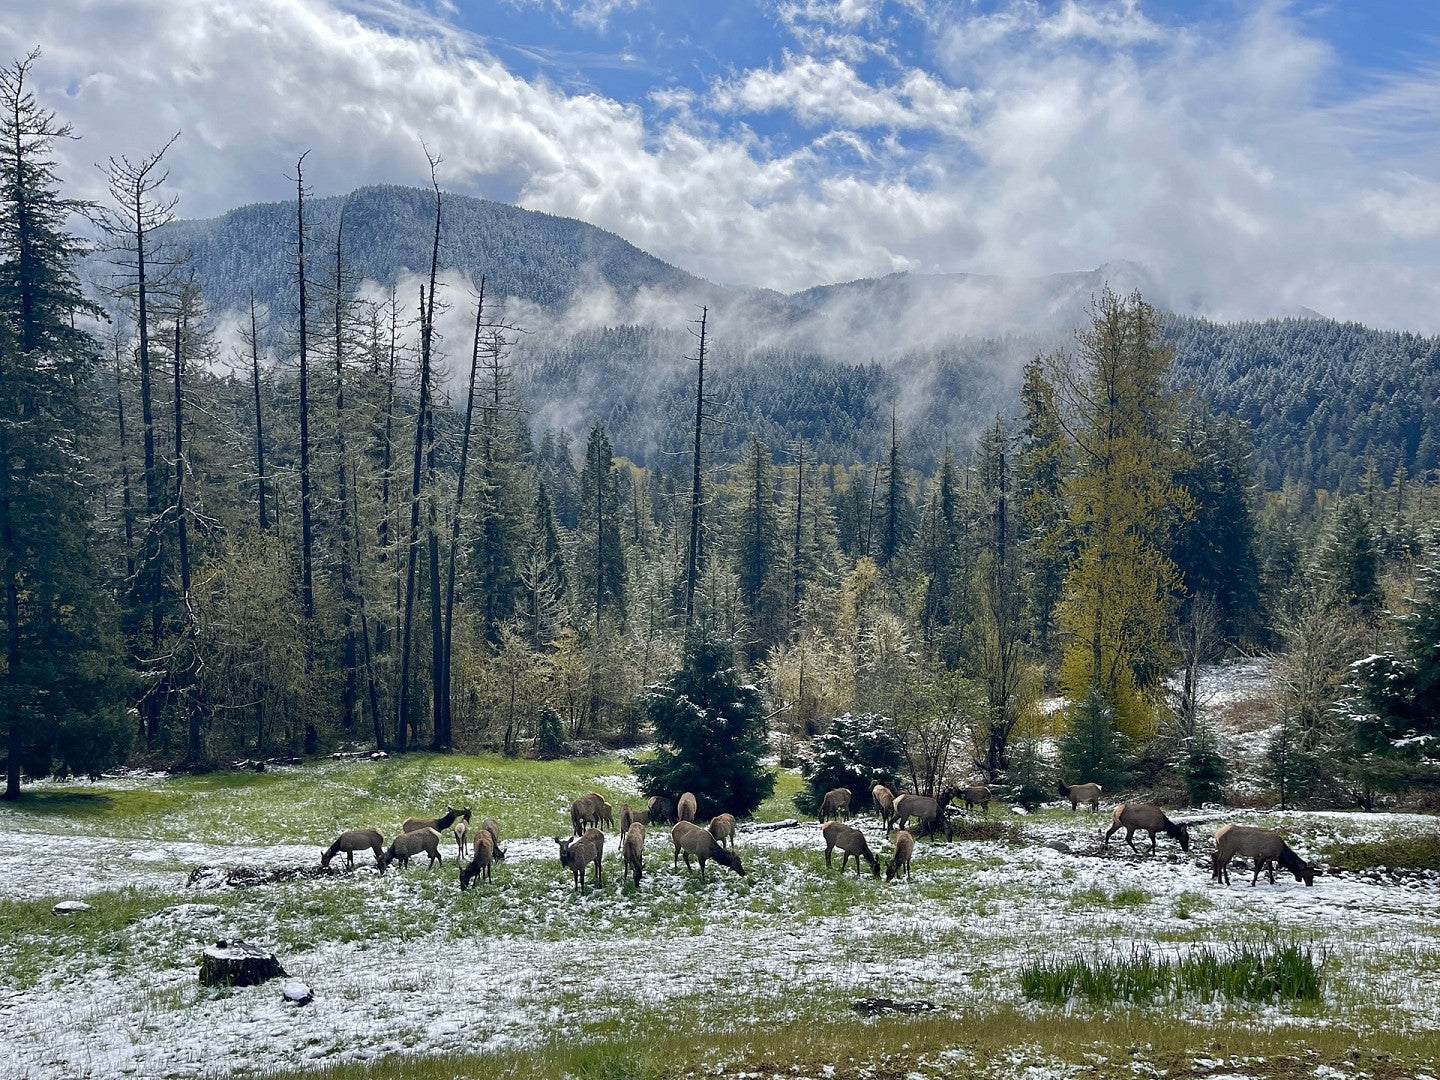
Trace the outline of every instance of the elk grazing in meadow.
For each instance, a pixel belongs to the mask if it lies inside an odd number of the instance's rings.
[[[892,881],[902,873],[908,882],[915,843],[913,835],[905,830],[900,830],[895,837],[895,850],[886,868],[886,881]]]
[[[1150,853],[1154,854],[1156,850],[1156,837],[1160,832],[1177,841],[1184,852],[1188,852],[1190,847],[1189,823],[1177,823],[1170,820],[1160,808],[1149,804],[1123,803],[1116,806],[1112,812],[1112,823],[1104,838],[1104,843],[1107,847],[1110,837],[1122,828],[1126,829],[1126,842],[1134,851],[1133,835],[1138,830],[1148,832],[1150,839]]]
[[[711,860],[734,871],[742,877],[745,873],[740,856],[720,846],[708,831],[686,821],[680,821],[671,829],[671,838],[675,849],[671,868],[677,868],[682,853],[688,870],[691,868],[690,856],[694,854],[698,858],[701,877],[705,877],[706,863]]]
[[[1315,868],[1297,855],[1274,830],[1258,827],[1227,824],[1215,832],[1216,851],[1212,858],[1212,879],[1229,884],[1228,864],[1238,855],[1253,860],[1252,888],[1256,883],[1262,867],[1267,870],[1269,882],[1275,884],[1274,866],[1277,862],[1307,886],[1313,886]]]
[[[382,833],[377,828],[344,830],[322,855],[320,865],[327,868],[335,855],[342,852],[346,855],[347,869],[354,869],[354,855],[356,851],[370,850],[374,852],[377,866],[383,871],[385,866]]]

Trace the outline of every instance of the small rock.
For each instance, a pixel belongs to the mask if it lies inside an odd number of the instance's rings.
[[[1028,816],[1030,812],[1025,807],[1016,805],[1010,807],[1012,814],[1022,816]]]
[[[1072,849],[1065,841],[1056,839],[1045,842],[1047,847],[1059,853],[1066,854],[1072,854]]]
[[[58,903],[52,907],[52,914],[59,915],[84,912],[90,910],[90,905],[81,901],[75,900],[66,900]]]
[[[854,1000],[851,1008],[860,1013],[901,1012],[906,1013],[918,1013],[931,1011],[936,1008],[935,1004],[927,1000],[918,1000],[902,1001],[886,997],[871,997]]]
[[[282,988],[282,995],[284,999],[298,1006],[303,1006],[313,1001],[313,992],[308,985],[297,980],[286,981]]]

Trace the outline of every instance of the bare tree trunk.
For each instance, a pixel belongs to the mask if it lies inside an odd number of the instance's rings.
[[[398,707],[397,746],[402,752],[407,746],[410,701],[411,665],[416,567],[419,550],[419,526],[422,477],[430,399],[431,364],[434,326],[435,286],[437,276],[441,228],[441,194],[434,175],[435,162],[433,158],[431,162],[435,207],[435,217],[428,297],[423,288],[421,292],[421,355],[419,400],[413,458],[410,526],[407,550],[402,640],[401,687]]]
[[[308,151],[297,160],[296,173],[297,195],[297,265],[298,299],[300,477],[302,566],[302,614],[304,619],[307,656],[307,677],[310,669],[309,655],[313,642],[315,611],[313,577],[313,530],[310,461],[308,392],[308,339],[304,207],[303,161]]]
[[[693,462],[689,545],[687,554],[685,623],[687,630],[694,625],[694,598],[701,559],[701,517],[702,479],[701,446],[703,419],[704,370],[708,308],[702,308],[697,357],[697,388],[693,440]]]
[[[343,640],[343,677],[341,721],[344,731],[353,730],[356,719],[357,685],[357,645],[354,624],[354,612],[357,605],[352,552],[347,443],[345,438],[344,319],[343,231],[346,204],[342,204],[337,230],[334,275],[334,324],[337,481]]]
[[[452,517],[447,566],[443,620],[444,624],[441,692],[446,702],[450,702],[452,679],[452,652],[454,621],[454,598],[457,555],[461,528],[461,516],[466,483],[483,319],[485,279],[482,275],[478,301],[471,363],[469,375],[456,496]]]
[[[118,453],[121,470],[122,490],[122,515],[127,582],[133,580],[136,572],[134,552],[134,503],[128,459],[128,449],[120,343],[118,334],[115,341],[115,372],[117,383]]]
[[[263,532],[270,530],[267,503],[265,452],[258,339],[258,324],[253,288],[250,297],[250,337],[252,368],[252,381],[255,415],[255,447],[258,489],[258,527]]]
[[[187,322],[188,295],[182,297],[175,324],[174,339],[173,418],[174,422],[175,494],[176,531],[182,602],[186,623],[186,648],[182,653],[182,659],[190,668],[180,681],[187,731],[185,761],[192,765],[201,762],[204,756],[201,738],[201,712],[192,688],[198,662],[198,629],[192,594],[191,566],[188,533],[188,514],[185,499],[185,465],[183,372],[184,368],[184,332]]]

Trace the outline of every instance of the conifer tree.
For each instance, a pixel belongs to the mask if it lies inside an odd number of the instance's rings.
[[[1090,328],[1078,335],[1080,354],[1074,362],[1059,357],[1049,368],[1062,404],[1060,418],[1075,449],[1077,467],[1064,482],[1069,516],[1080,545],[1067,573],[1060,620],[1070,639],[1061,670],[1061,687],[1076,701],[1096,689],[1111,706],[1123,731],[1135,737],[1149,736],[1155,723],[1151,702],[1170,666],[1172,625],[1181,584],[1179,571],[1168,555],[1173,525],[1189,511],[1189,497],[1173,481],[1182,460],[1172,441],[1179,398],[1169,385],[1173,354],[1161,338],[1154,310],[1136,294],[1124,301],[1106,289],[1096,301]]]
[[[595,424],[587,440],[585,464],[580,477],[580,528],[583,538],[582,552],[577,560],[588,586],[585,596],[596,628],[607,614],[622,622],[625,617],[626,564],[621,538],[621,514],[618,486],[610,441],[603,424]]]
[[[18,800],[22,773],[77,772],[95,775],[124,758],[130,734],[123,720],[123,696],[129,685],[120,662],[114,615],[94,553],[89,508],[90,486],[79,441],[87,428],[89,383],[101,360],[94,340],[74,326],[78,315],[92,312],[74,273],[82,245],[66,226],[81,204],[62,197],[52,155],[55,140],[70,138],[70,129],[37,102],[26,83],[37,52],[0,70],[0,583],[4,592],[5,652],[0,697],[6,767],[3,799]]]

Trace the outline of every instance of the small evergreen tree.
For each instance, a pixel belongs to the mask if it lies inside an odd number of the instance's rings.
[[[903,748],[888,719],[871,712],[853,716],[847,713],[835,719],[828,732],[815,737],[800,766],[807,787],[793,797],[796,807],[807,816],[815,814],[825,793],[833,788],[846,787],[852,792],[851,807],[853,811],[872,805],[870,790],[875,783],[882,783],[896,791],[906,761]]]
[[[1012,743],[1009,768],[1006,772],[1001,792],[1006,799],[1029,810],[1033,810],[1052,797],[1055,789],[1054,770],[1043,760],[1037,740],[1028,738]]]
[[[1193,732],[1185,741],[1181,764],[1191,807],[1199,806],[1207,802],[1223,802],[1224,788],[1229,780],[1229,769],[1221,753],[1217,738],[1207,725],[1197,724]]]
[[[1127,741],[1117,727],[1114,709],[1101,689],[1093,686],[1082,702],[1068,708],[1068,726],[1057,742],[1062,775],[1070,783],[1093,782],[1111,790],[1123,787],[1129,780]]]
[[[687,644],[681,668],[664,683],[647,688],[642,701],[655,730],[658,747],[655,759],[635,766],[642,789],[647,795],[694,792],[702,817],[723,811],[748,816],[772,793],[776,777],[762,762],[768,729],[757,687],[740,681],[729,646],[714,640],[693,639]]]

